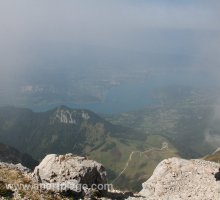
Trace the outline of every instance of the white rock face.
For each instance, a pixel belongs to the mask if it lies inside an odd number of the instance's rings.
[[[142,197],[128,199],[135,199],[158,200],[220,200],[220,182],[216,182],[213,173],[217,173],[220,164],[206,161],[202,160],[186,160],[178,158],[171,158],[163,161],[158,165],[153,174],[143,185],[143,188],[139,195]]]
[[[86,120],[89,120],[90,118],[89,114],[85,112],[82,112],[82,118]]]
[[[68,124],[76,125],[78,120],[84,120],[86,121],[90,119],[90,114],[84,111],[78,111],[64,108],[58,108],[54,114],[50,119],[50,123],[53,124],[57,122],[59,123]]]
[[[76,124],[76,121],[73,116],[73,113],[66,109],[57,109],[55,117],[55,121],[57,119],[60,123],[69,124]]]
[[[46,184],[50,190],[57,191],[61,192],[62,191],[70,190],[78,192],[82,192],[83,188],[81,188],[84,183],[88,188],[95,185],[103,185],[107,183],[106,176],[106,172],[103,166],[95,161],[89,160],[84,157],[80,157],[76,156],[76,157],[71,154],[62,155],[50,154],[45,157],[39,165],[35,169],[33,173],[33,177],[37,180],[37,182],[42,184]]]

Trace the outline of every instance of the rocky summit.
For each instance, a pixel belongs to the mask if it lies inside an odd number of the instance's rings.
[[[123,200],[133,195],[132,193],[113,190],[112,187],[108,188],[106,174],[104,167],[95,161],[86,159],[85,157],[73,156],[72,154],[60,155],[51,154],[46,156],[40,164],[32,173],[29,169],[19,164],[16,165],[7,163],[0,162],[0,200],[12,199],[19,200],[60,200],[84,199],[91,200],[109,200],[114,199]]]
[[[128,198],[131,199],[162,200],[220,200],[220,182],[215,181],[214,175],[218,170],[220,164],[212,162],[201,160],[186,160],[178,158],[171,158],[163,161],[158,165],[150,179],[147,180],[143,185],[143,189],[139,194],[140,198]]]
[[[163,160],[156,168],[152,176],[142,185],[143,189],[137,194],[133,194],[129,192],[125,192],[117,191],[112,188],[100,187],[101,186],[107,185],[107,177],[105,169],[101,164],[83,157],[75,156],[72,154],[59,155],[51,154],[45,157],[32,173],[20,164],[18,165],[4,163],[0,163],[0,199],[43,199],[51,200],[70,199],[98,199],[107,200],[116,199],[120,200],[124,199],[133,200],[220,200],[220,181],[216,181],[214,174],[218,171],[220,164],[213,162],[198,159],[194,160],[187,160],[179,158],[171,158]],[[25,185],[25,187],[20,186]]]

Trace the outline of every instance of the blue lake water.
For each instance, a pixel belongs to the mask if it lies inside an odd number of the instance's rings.
[[[86,103],[80,104],[71,103],[65,104],[72,108],[80,108],[89,109],[95,112],[100,113],[108,113],[110,114],[115,113],[126,112],[140,109],[149,106],[159,105],[159,100],[155,98],[153,94],[154,94],[155,90],[168,87],[179,87],[183,86],[194,87],[199,88],[210,87],[210,85],[214,84],[212,77],[207,76],[204,72],[198,75],[198,73],[194,74],[193,73],[189,74],[185,72],[181,74],[179,71],[171,74],[165,73],[158,74],[150,77],[143,81],[132,81],[126,82],[116,87],[109,89],[106,94],[105,99],[101,102],[92,103],[84,104]],[[41,106],[40,110],[48,110],[55,107],[59,105],[48,106],[42,107]],[[38,108],[33,110],[38,110]]]

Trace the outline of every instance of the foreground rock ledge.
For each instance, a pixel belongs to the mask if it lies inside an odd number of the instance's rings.
[[[105,169],[102,165],[95,161],[86,159],[85,157],[74,156],[71,154],[62,155],[50,154],[45,157],[39,165],[35,169],[33,173],[33,177],[35,178],[38,183],[46,184],[49,190],[57,192],[64,192],[69,191],[81,193],[82,192],[86,192],[85,189],[80,187],[85,184],[88,188],[93,187],[96,185],[102,190],[98,189],[103,195],[106,191],[105,185],[107,182],[106,173]],[[63,187],[57,187],[58,185]],[[103,185],[103,187],[100,186]]]
[[[220,164],[212,162],[201,160],[186,160],[178,158],[171,158],[163,161],[158,165],[153,174],[143,185],[143,189],[140,193],[141,197],[137,198],[128,198],[131,199],[136,199],[159,200],[220,200],[220,182],[216,182],[213,173],[217,172]]]

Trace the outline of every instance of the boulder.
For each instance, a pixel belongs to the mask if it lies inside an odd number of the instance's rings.
[[[159,200],[220,200],[220,182],[215,180],[214,175],[218,170],[220,164],[212,162],[196,159],[198,160],[186,160],[178,158],[171,158],[163,161],[158,165],[153,174],[143,185],[143,189],[139,194],[140,198],[128,198],[131,199],[136,199]]]
[[[105,185],[107,182],[106,173],[105,169],[101,164],[97,162],[92,160],[88,160],[88,159],[84,157],[74,156],[71,154],[62,155],[50,154],[45,157],[42,161],[35,169],[33,173],[33,176],[38,183],[45,186],[45,189],[58,192],[65,192],[70,191],[78,193],[82,193],[86,194],[92,188],[104,194],[107,190]]]

